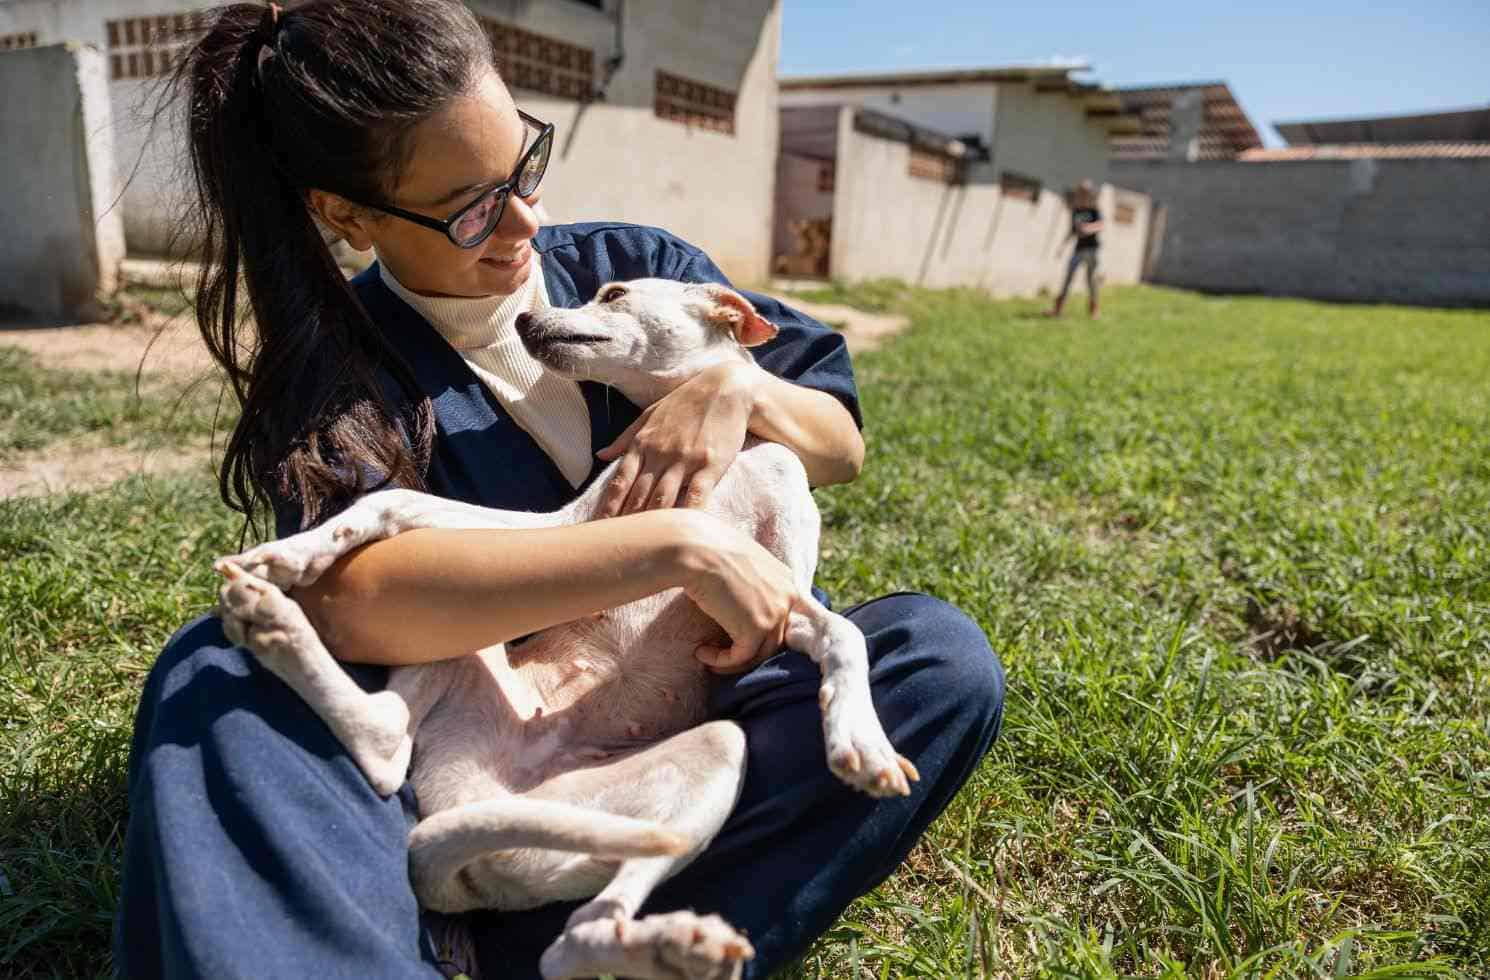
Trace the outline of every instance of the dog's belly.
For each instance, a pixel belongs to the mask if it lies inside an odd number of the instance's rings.
[[[596,765],[699,724],[706,719],[710,674],[693,654],[700,642],[721,642],[722,632],[677,589],[608,611],[601,616],[551,628],[508,651],[495,647],[475,655],[418,668],[451,671],[444,693],[416,732],[411,774],[422,817],[472,801],[527,792],[560,773]]]

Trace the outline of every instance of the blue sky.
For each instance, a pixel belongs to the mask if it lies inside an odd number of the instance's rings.
[[[1417,4],[1334,0],[1253,0],[1244,4],[1158,0],[1098,3],[1037,4],[970,0],[856,0],[783,0],[781,74],[981,66],[1078,57],[1094,65],[1093,79],[1114,86],[1217,79],[1227,81],[1269,145],[1282,145],[1269,125],[1277,121],[1403,113],[1490,105],[1490,0],[1425,0]]]

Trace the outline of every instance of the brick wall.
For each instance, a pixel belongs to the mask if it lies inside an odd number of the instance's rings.
[[[1160,161],[1113,162],[1109,172],[1114,183],[1147,193],[1165,212],[1165,231],[1150,276],[1154,282],[1209,291],[1287,295],[1337,300],[1443,305],[1490,305],[1490,159],[1390,160],[1168,163]]]

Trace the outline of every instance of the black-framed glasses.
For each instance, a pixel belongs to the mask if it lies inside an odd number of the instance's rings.
[[[513,191],[525,199],[536,192],[544,174],[550,158],[555,126],[541,121],[519,110],[519,115],[525,124],[539,129],[538,135],[523,155],[512,174],[507,180],[483,191],[473,200],[447,219],[441,220],[390,205],[361,202],[366,207],[401,218],[443,233],[456,246],[465,249],[477,248],[495,231],[503,215],[508,198]]]

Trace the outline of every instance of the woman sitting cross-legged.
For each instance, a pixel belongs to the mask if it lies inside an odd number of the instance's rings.
[[[714,616],[748,655],[719,662],[709,713],[744,728],[748,759],[740,800],[709,848],[654,893],[646,910],[716,912],[747,935],[756,952],[745,974],[763,978],[805,951],[848,905],[890,874],[977,766],[999,728],[1004,683],[983,632],[963,613],[925,594],[890,594],[843,610],[867,637],[874,702],[891,742],[922,774],[911,796],[875,801],[839,783],[823,760],[815,665],[775,643],[791,600],[785,567],[752,540],[719,522],[706,534],[681,509],[704,501],[750,433],[793,449],[818,487],[853,480],[862,462],[858,399],[841,337],[765,296],[749,297],[781,333],[755,352],[764,371],[706,370],[644,413],[602,385],[564,380],[529,358],[513,332],[518,313],[584,304],[605,281],[652,277],[724,284],[725,277],[702,251],[659,229],[612,223],[541,227],[535,210],[555,130],[516,107],[475,18],[456,0],[309,0],[283,9],[236,3],[222,9],[179,67],[207,259],[196,303],[201,329],[242,404],[222,465],[224,501],[249,516],[272,509],[280,536],[312,526],[384,481],[494,508],[549,511],[566,504],[598,477],[597,458],[623,460],[607,489],[607,520],[535,531],[412,532],[369,545],[343,559],[297,598],[362,687],[380,688],[388,666],[456,657],[686,582],[689,569],[709,568]],[[183,626],[151,670],[136,721],[129,773],[130,818],[115,938],[116,965],[125,977],[437,977],[440,966],[408,879],[407,838],[419,806],[410,788],[381,799],[323,723],[208,616]],[[471,914],[468,923],[485,976],[529,978],[575,903]],[[329,254],[317,221],[379,261],[349,284]]]

